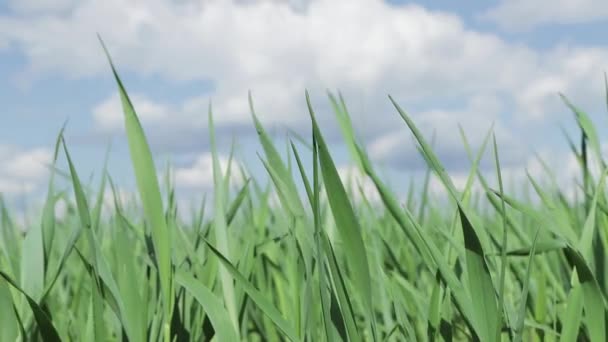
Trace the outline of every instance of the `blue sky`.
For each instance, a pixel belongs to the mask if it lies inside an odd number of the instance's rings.
[[[251,89],[261,120],[281,138],[287,126],[304,135],[310,134],[303,93],[308,88],[342,170],[348,170],[348,158],[325,96],[326,89],[343,91],[358,133],[375,159],[400,184],[424,171],[411,137],[385,95],[392,94],[428,135],[435,131],[437,151],[456,181],[464,179],[468,165],[457,129],[460,123],[475,147],[493,123],[507,174],[522,180],[526,171],[539,172],[535,152],[555,167],[558,178],[565,182],[576,176],[576,168],[559,131],[560,124],[575,135],[574,120],[556,94],[562,91],[596,120],[601,138],[607,125],[602,73],[608,69],[608,50],[603,33],[608,31],[608,2],[595,0],[573,1],[524,0],[474,1],[290,0],[205,1],[201,0],[6,0],[0,4],[0,98],[3,116],[0,132],[0,192],[11,198],[42,193],[48,174],[44,164],[49,161],[54,140],[64,121],[68,120],[66,139],[83,176],[100,171],[105,150],[111,141],[110,173],[127,192],[133,188],[133,180],[115,85],[95,34],[102,34],[138,110],[159,162],[173,160],[179,190],[186,196],[208,192],[211,184],[206,118],[209,101],[213,102],[221,154],[226,158],[233,138],[237,139],[239,160],[249,166],[253,175],[263,172],[256,154],[259,150],[247,107],[247,91]],[[483,166],[491,173],[490,163]]]

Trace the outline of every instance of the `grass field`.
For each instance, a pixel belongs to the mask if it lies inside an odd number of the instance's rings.
[[[606,297],[608,290],[606,255],[608,244],[608,200],[605,189],[606,164],[589,162],[602,159],[599,138],[588,116],[564,99],[573,112],[581,130],[580,144],[569,142],[582,170],[576,201],[565,195],[553,183],[529,177],[538,201],[525,200],[505,192],[501,171],[499,149],[490,131],[480,149],[473,152],[462,137],[471,158],[470,176],[464,188],[457,189],[427,141],[410,118],[391,97],[396,111],[413,134],[430,170],[443,184],[450,203],[433,201],[429,193],[429,176],[413,187],[405,202],[380,178],[364,147],[357,142],[343,99],[331,96],[334,110],[356,168],[372,182],[380,198],[371,202],[360,183],[343,183],[306,95],[312,125],[311,144],[290,143],[288,159],[267,133],[250,106],[262,148],[261,159],[271,181],[268,186],[253,178],[231,185],[232,173],[248,175],[232,158],[226,171],[220,167],[215,145],[213,114],[209,110],[209,136],[214,159],[213,213],[200,210],[186,220],[178,212],[175,193],[170,183],[162,189],[143,129],[116,71],[112,67],[122,99],[126,130],[139,196],[137,203],[124,203],[104,170],[102,182],[93,188],[82,184],[60,133],[54,154],[67,156],[69,171],[52,170],[44,208],[24,235],[4,203],[0,211],[0,341],[38,340],[49,341],[240,341],[338,341],[469,340],[492,341],[606,341]],[[476,167],[484,154],[493,157],[496,173],[490,179]],[[67,175],[72,185],[70,194],[54,189],[55,178]],[[55,203],[70,200],[65,218],[55,218]],[[115,198],[111,211],[103,205],[107,193]],[[474,198],[473,183],[481,185],[481,196]],[[274,193],[278,198],[278,205],[270,205]],[[313,165],[313,172],[307,175],[305,165]],[[544,180],[552,178],[547,169]]]

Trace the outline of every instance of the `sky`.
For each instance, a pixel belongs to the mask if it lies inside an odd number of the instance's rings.
[[[207,127],[207,110],[212,103],[221,160],[227,160],[233,142],[237,158],[256,178],[264,173],[258,155],[261,151],[247,105],[247,93],[251,90],[258,116],[283,145],[288,129],[308,138],[311,130],[303,92],[307,89],[341,172],[350,170],[348,150],[340,141],[340,134],[325,93],[329,90],[343,93],[358,136],[372,157],[402,190],[412,176],[416,183],[425,170],[409,131],[386,96],[390,93],[429,137],[435,135],[435,149],[456,183],[463,183],[470,165],[457,127],[462,126],[472,146],[479,146],[488,130],[494,128],[504,173],[523,180],[526,172],[542,175],[537,156],[541,156],[564,183],[578,174],[560,127],[574,136],[578,134],[573,116],[557,94],[561,92],[593,118],[602,139],[608,123],[603,73],[608,69],[608,2],[601,0],[396,1],[363,0],[0,0],[0,97],[2,121],[0,128],[0,192],[8,199],[41,198],[46,189],[53,146],[60,128],[67,121],[65,139],[82,178],[100,175],[106,151],[110,147],[109,172],[125,193],[133,190],[134,184],[116,85],[96,35],[102,36],[132,99],[161,169],[168,163],[172,164],[179,195],[194,196],[211,191],[212,178]],[[489,161],[482,165],[484,172],[493,170]]]

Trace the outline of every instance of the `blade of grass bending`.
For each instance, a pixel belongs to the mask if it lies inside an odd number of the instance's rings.
[[[295,156],[299,171],[304,184],[306,193],[311,204],[312,206],[313,200],[313,195],[311,187],[307,176],[306,175],[303,164],[301,160],[298,152],[293,142],[290,142],[294,155]]]
[[[314,243],[313,239],[305,224],[303,224],[303,219],[306,215],[303,204],[298,192],[297,187],[290,170],[285,164],[273,143],[271,139],[258,119],[254,109],[251,92],[249,91],[248,98],[252,118],[267,160],[264,164],[270,175],[276,190],[280,195],[279,197],[281,204],[290,210],[292,215],[297,219],[294,230],[299,244],[303,247],[305,263],[310,263],[311,253]]]
[[[602,167],[605,168],[606,166],[603,160],[601,153],[601,149],[599,139],[597,133],[593,124],[588,115],[570,102],[564,94],[560,93],[560,96],[562,100],[571,111],[575,114],[577,122],[580,128],[583,132],[585,136],[588,140],[596,156],[598,161],[602,162]]]
[[[43,302],[54,286],[68,258],[73,250],[75,245],[81,234],[82,228],[80,225],[76,225],[73,229],[69,239],[58,263],[53,272],[49,272],[45,289],[41,297],[41,302]]]
[[[425,214],[425,210],[428,204],[428,197],[430,182],[430,178],[432,171],[431,167],[427,167],[424,178],[423,185],[421,192],[422,198],[421,196],[421,201],[418,213],[418,220],[421,224],[422,223],[424,222]]]
[[[230,225],[236,216],[236,215],[244,200],[249,194],[249,188],[248,186],[251,179],[247,179],[244,184],[239,191],[237,195],[230,205],[226,213],[226,222],[227,226],[231,226]]]
[[[287,128],[287,130],[290,136],[292,136],[299,142],[303,145],[309,150],[312,151],[313,148],[311,142],[310,142],[305,139],[299,134],[295,131],[293,129]]]
[[[444,168],[414,123],[395,101],[391,96],[389,98],[414,135],[427,159],[442,182],[446,187],[452,198],[456,201],[460,215],[466,250],[466,265],[468,270],[469,288],[470,293],[474,294],[471,299],[474,309],[475,319],[474,326],[479,338],[483,341],[489,341],[494,339],[500,327],[499,316],[495,290],[480,239],[469,218],[467,211],[460,201],[458,193]]]
[[[384,183],[380,179],[373,169],[369,158],[365,152],[360,146],[356,145],[358,153],[361,159],[365,173],[369,176],[374,183],[378,191],[383,202],[404,233],[412,243],[417,251],[422,256],[422,260],[426,267],[433,272],[438,269],[442,279],[446,282],[455,300],[457,308],[462,314],[467,325],[473,332],[475,319],[473,314],[470,296],[464,290],[461,283],[451,267],[444,259],[443,253],[434,245],[433,241],[422,234],[422,229],[410,211],[406,208],[402,208],[395,197]]]
[[[53,168],[51,168],[50,173],[46,201],[43,209],[41,226],[43,241],[44,263],[43,265],[44,269],[44,275],[45,280],[48,275],[49,265],[55,234],[55,205],[57,201],[54,192],[54,184],[55,172],[54,167],[58,157],[60,145],[67,122],[65,121],[57,137],[54,149],[52,164]],[[44,293],[41,293],[41,300]]]
[[[210,290],[206,287],[198,280],[191,275],[182,270],[178,270],[175,275],[175,279],[178,284],[186,289],[198,302],[209,317],[210,320],[215,329],[215,332],[219,341],[238,341],[238,336],[235,330],[229,315],[221,300]]]
[[[109,53],[100,37],[98,37],[106,55],[116,82],[118,86],[124,114],[125,125],[132,162],[134,168],[138,189],[142,202],[145,214],[152,228],[152,238],[155,250],[161,286],[164,314],[164,342],[170,342],[170,323],[172,314],[174,297],[173,288],[171,250],[172,243],[171,238],[171,233],[168,229],[163,213],[164,213],[158,181],[156,174],[156,169],[146,137],[132,103],[120,78],[115,68]]]
[[[103,203],[107,178],[107,168],[110,150],[110,146],[108,146],[104,160],[104,165],[101,178],[102,177],[97,195],[96,202],[92,214],[92,226],[94,231],[97,232],[99,231],[99,226],[100,222]]]
[[[82,189],[81,184],[64,141],[63,146],[69,166],[71,176],[73,183],[75,197],[80,221],[84,227],[91,254],[93,269],[91,277],[91,299],[93,318],[93,327],[94,335],[96,340],[105,340],[105,334],[103,320],[103,304],[101,296],[102,286],[99,281],[98,273],[97,250],[98,246],[94,238],[92,228],[90,215],[85,195]]]
[[[224,172],[223,181],[224,190],[223,190],[227,198],[230,190],[230,183],[232,174],[232,170],[234,159],[235,143],[235,139],[233,136],[231,143],[231,145],[227,163],[226,168]]]
[[[216,242],[218,246],[218,250],[230,261],[230,251],[228,243],[227,226],[224,209],[224,201],[226,196],[222,172],[220,168],[219,159],[217,153],[212,108],[209,103],[208,119],[209,125],[209,134],[212,156],[214,187],[214,224]],[[224,301],[234,328],[238,337],[239,328],[238,311],[237,307],[233,280],[228,272],[225,268],[219,268],[219,273],[222,286],[222,292],[224,297]]]
[[[327,90],[327,93],[335,115],[339,124],[342,134],[344,138],[343,141],[347,144],[351,157],[359,170],[362,168],[361,163],[358,157],[354,143],[356,141],[353,126],[347,109],[344,101],[341,94],[339,94],[340,102],[338,101],[333,93]]]
[[[272,140],[263,127],[256,114],[254,109],[252,96],[250,91],[248,98],[250,109],[253,121],[269,165],[274,169],[277,177],[283,182],[285,195],[290,198],[292,203],[291,208],[297,217],[304,216],[304,211],[303,206],[298,194],[297,188],[292,176],[277,150],[272,142]]]
[[[313,126],[313,134],[317,141],[320,165],[328,199],[340,237],[344,244],[345,255],[352,270],[353,274],[353,280],[360,290],[360,294],[365,310],[365,314],[371,326],[374,340],[378,339],[374,313],[372,295],[372,282],[369,267],[368,259],[362,235],[362,230],[356,215],[345,190],[339,175],[317,123],[308,92],[306,92],[306,100]]]
[[[562,230],[551,216],[543,212],[537,212],[533,207],[503,193],[502,197],[504,197],[505,203],[514,209],[524,214],[530,218],[540,223],[543,223],[543,228],[545,228],[553,234],[555,234],[557,238],[568,242],[577,240],[572,230]],[[487,189],[500,198],[501,194],[498,191]]]
[[[298,336],[296,330],[290,325],[288,321],[284,319],[279,311],[274,307],[272,303],[243,276],[222,253],[206,240],[205,242],[211,251],[217,258],[234,279],[247,293],[251,299],[272,321],[285,335],[288,338],[293,341],[298,341]]]
[[[534,254],[538,255],[549,252],[561,250],[566,247],[566,242],[559,240],[550,240],[548,241],[539,241],[535,243],[534,250]],[[518,248],[506,252],[507,256],[528,256],[532,250],[532,244],[530,247]]]
[[[0,271],[0,276],[9,284],[16,290],[24,295],[32,311],[37,325],[40,330],[42,341],[47,342],[60,342],[61,340],[58,332],[53,324],[51,320],[41,307],[37,304],[35,300],[30,296],[20,287],[16,283],[10,276],[2,271]]]

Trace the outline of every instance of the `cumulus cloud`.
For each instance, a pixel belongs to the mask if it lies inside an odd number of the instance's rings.
[[[120,69],[132,71],[141,75],[158,75],[167,80],[211,80],[216,85],[211,95],[227,122],[241,121],[247,117],[246,92],[252,88],[258,102],[270,119],[289,122],[303,116],[300,110],[288,110],[300,102],[303,89],[338,88],[375,106],[387,92],[407,101],[437,99],[438,94],[449,94],[450,98],[469,96],[480,90],[513,92],[543,73],[545,64],[553,59],[553,52],[541,53],[527,47],[508,43],[495,35],[467,29],[460,18],[452,14],[430,11],[415,5],[394,7],[379,0],[365,0],[355,3],[344,0],[319,0],[307,2],[304,11],[297,10],[290,1],[151,1],[87,0],[73,4],[68,14],[59,15],[47,10],[44,15],[7,16],[0,18],[0,36],[18,46],[28,60],[27,74],[59,73],[73,77],[92,77],[109,73],[95,36],[96,31],[103,35]],[[209,96],[204,94],[201,99],[188,100],[185,109],[202,101],[206,108]],[[548,70],[553,73],[568,75],[565,70]],[[567,78],[565,82],[580,82]]]
[[[0,145],[0,184],[0,192],[7,194],[21,194],[31,192],[41,185],[48,173],[47,165],[52,161],[52,151],[47,148],[40,148],[24,149],[9,145]]]
[[[490,20],[498,24],[501,28],[514,31],[521,31],[530,29],[537,26],[556,23],[567,24],[590,22],[604,19],[608,17],[608,2],[601,0],[579,0],[575,1],[565,0],[539,1],[515,0],[502,0],[498,5],[488,10],[481,16],[483,19]]]
[[[103,131],[114,131],[123,128],[124,124],[124,116],[121,101],[119,95],[115,94],[93,108],[93,118],[99,128]],[[143,122],[155,124],[154,123],[166,122],[170,120],[170,109],[164,105],[156,103],[139,94],[131,94],[130,98],[137,110],[139,119]]]
[[[470,162],[460,132],[461,127],[474,153],[480,148],[488,132],[492,129],[498,142],[501,159],[505,165],[520,163],[525,159],[526,152],[521,143],[521,138],[502,122],[501,117],[503,109],[496,97],[480,95],[472,98],[463,110],[432,110],[411,114],[417,126],[423,133],[427,141],[432,144],[434,150],[441,161],[449,170],[460,171],[469,168]],[[421,157],[417,149],[418,144],[404,123],[398,128],[378,137],[369,144],[369,151],[374,159],[409,169],[417,169],[426,168],[426,164]],[[487,165],[491,159],[485,158],[481,166]],[[486,148],[486,154],[491,151],[490,144]]]
[[[210,190],[214,188],[213,167],[212,153],[207,152],[198,155],[190,165],[186,165],[174,168],[173,173],[176,186],[183,188]],[[233,159],[231,169],[230,180],[232,185],[242,185],[245,181],[238,162]],[[219,155],[218,159],[222,173],[226,174],[229,163],[229,158],[225,156]]]
[[[562,91],[583,106],[602,96],[601,71],[608,66],[608,49],[565,45],[542,51],[507,41],[495,34],[471,30],[458,16],[413,5],[392,6],[381,0],[248,1],[88,0],[78,1],[62,0],[67,5],[60,10],[42,7],[16,16],[0,15],[0,46],[18,49],[26,59],[24,74],[34,80],[50,73],[72,78],[109,77],[108,67],[95,36],[96,32],[102,33],[120,71],[172,82],[193,81],[212,81],[212,90],[172,103],[134,91],[133,99],[137,110],[151,135],[164,143],[179,146],[200,140],[200,130],[206,127],[207,106],[212,99],[218,129],[251,126],[246,93],[252,89],[257,110],[265,124],[285,125],[307,130],[308,118],[303,96],[304,88],[310,89],[321,121],[329,118],[327,101],[319,101],[326,88],[342,90],[349,105],[356,130],[373,144],[372,149],[386,158],[399,147],[410,145],[408,135],[394,128],[404,126],[385,96],[390,92],[405,109],[416,108],[415,117],[427,132],[437,131],[437,147],[447,157],[464,160],[454,146],[461,146],[455,123],[462,123],[471,140],[479,139],[493,121],[499,140],[507,142],[513,135],[513,121],[527,121],[545,124],[551,114],[564,109],[555,92]],[[117,95],[112,95],[93,109],[93,117],[99,131],[114,132],[122,126],[122,115]],[[402,154],[407,157],[415,151],[410,147]]]
[[[348,193],[351,195],[351,199],[356,202],[359,202],[363,200],[364,195],[365,199],[371,203],[379,203],[381,199],[376,187],[372,180],[365,174],[356,167],[348,166],[340,166],[337,170],[343,184]]]
[[[60,13],[70,9],[77,3],[77,0],[8,0],[8,7],[17,12],[26,14],[41,13]]]

